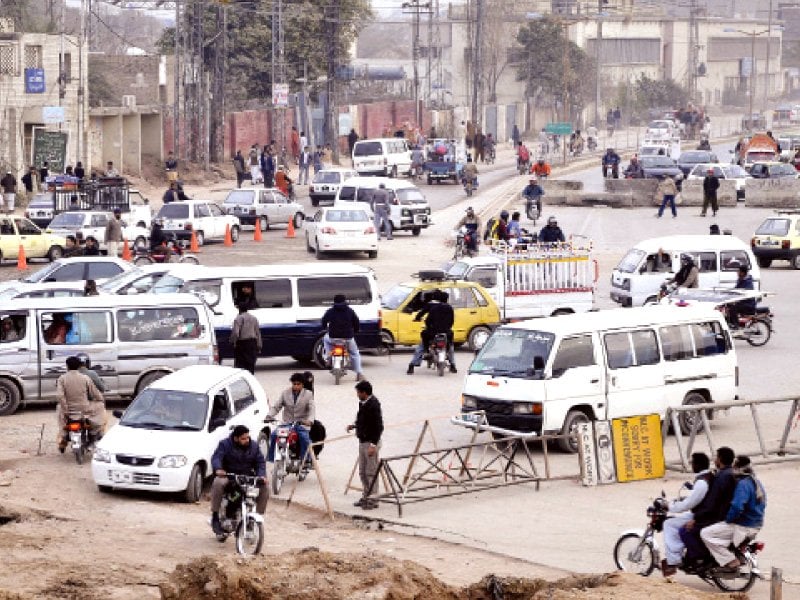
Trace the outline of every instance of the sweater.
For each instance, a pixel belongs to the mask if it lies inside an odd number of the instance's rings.
[[[364,401],[360,401],[355,423],[356,435],[360,442],[364,443],[367,442],[377,445],[379,442],[384,428],[380,403],[374,395],[372,395]]]

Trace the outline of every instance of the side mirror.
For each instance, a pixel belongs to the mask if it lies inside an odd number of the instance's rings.
[[[112,414],[115,418],[120,419],[121,419],[123,415],[123,411],[118,409],[116,409],[112,411]]]
[[[210,424],[209,431],[213,432],[217,429],[225,426],[225,420],[221,418],[217,418],[212,420]]]

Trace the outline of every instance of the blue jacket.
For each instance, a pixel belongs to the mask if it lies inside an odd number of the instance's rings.
[[[725,521],[745,527],[759,528],[763,526],[766,503],[766,494],[760,482],[753,476],[746,476],[737,483],[731,503]]]
[[[333,303],[335,304],[324,313],[322,320],[322,327],[328,330],[328,334],[330,338],[342,338],[347,339],[354,338],[360,327],[360,321],[354,310],[345,303]]]
[[[266,461],[257,443],[251,439],[249,446],[243,449],[235,444],[231,436],[220,442],[211,459],[212,468],[214,471],[221,469],[229,473],[244,475],[254,475],[260,477],[266,477]]]

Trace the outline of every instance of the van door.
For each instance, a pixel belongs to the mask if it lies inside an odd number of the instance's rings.
[[[664,368],[655,331],[649,327],[628,331],[610,332],[602,335],[606,362],[607,394],[607,415],[609,419],[662,412],[664,404]]]
[[[233,410],[233,418],[231,424],[235,426],[241,424],[246,426],[250,429],[252,438],[257,441],[259,431],[263,425],[264,414],[261,414],[262,407],[256,406],[256,397],[248,381],[243,377],[239,376],[227,385],[228,393],[231,399]]]
[[[87,309],[78,311],[38,311],[39,361],[40,398],[54,400],[56,396],[56,384],[58,377],[66,371],[66,358],[80,354],[87,354],[91,360],[92,367],[102,379],[106,388],[105,395],[115,395],[119,394],[118,375],[118,356],[111,311],[106,309]]]
[[[710,288],[720,286],[720,279],[718,255],[716,251],[704,251],[700,252],[692,253],[695,258],[695,261],[699,269],[699,277],[698,288]]]
[[[587,333],[563,338],[560,342],[553,361],[545,387],[544,423],[547,430],[560,429],[568,412],[574,407],[581,406],[589,407],[599,421],[606,418],[606,410],[604,369],[602,365],[602,354],[598,348],[596,334]]]

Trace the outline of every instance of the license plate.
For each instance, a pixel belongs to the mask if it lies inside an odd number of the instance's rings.
[[[132,473],[124,471],[117,471],[113,470],[109,471],[109,475],[112,482],[119,484],[132,484]]]
[[[417,223],[424,223],[425,221],[425,216],[423,215],[415,215],[414,218],[414,222]]]
[[[759,241],[759,245],[764,246],[778,246],[780,242],[776,241],[768,240],[762,240],[764,241]]]

